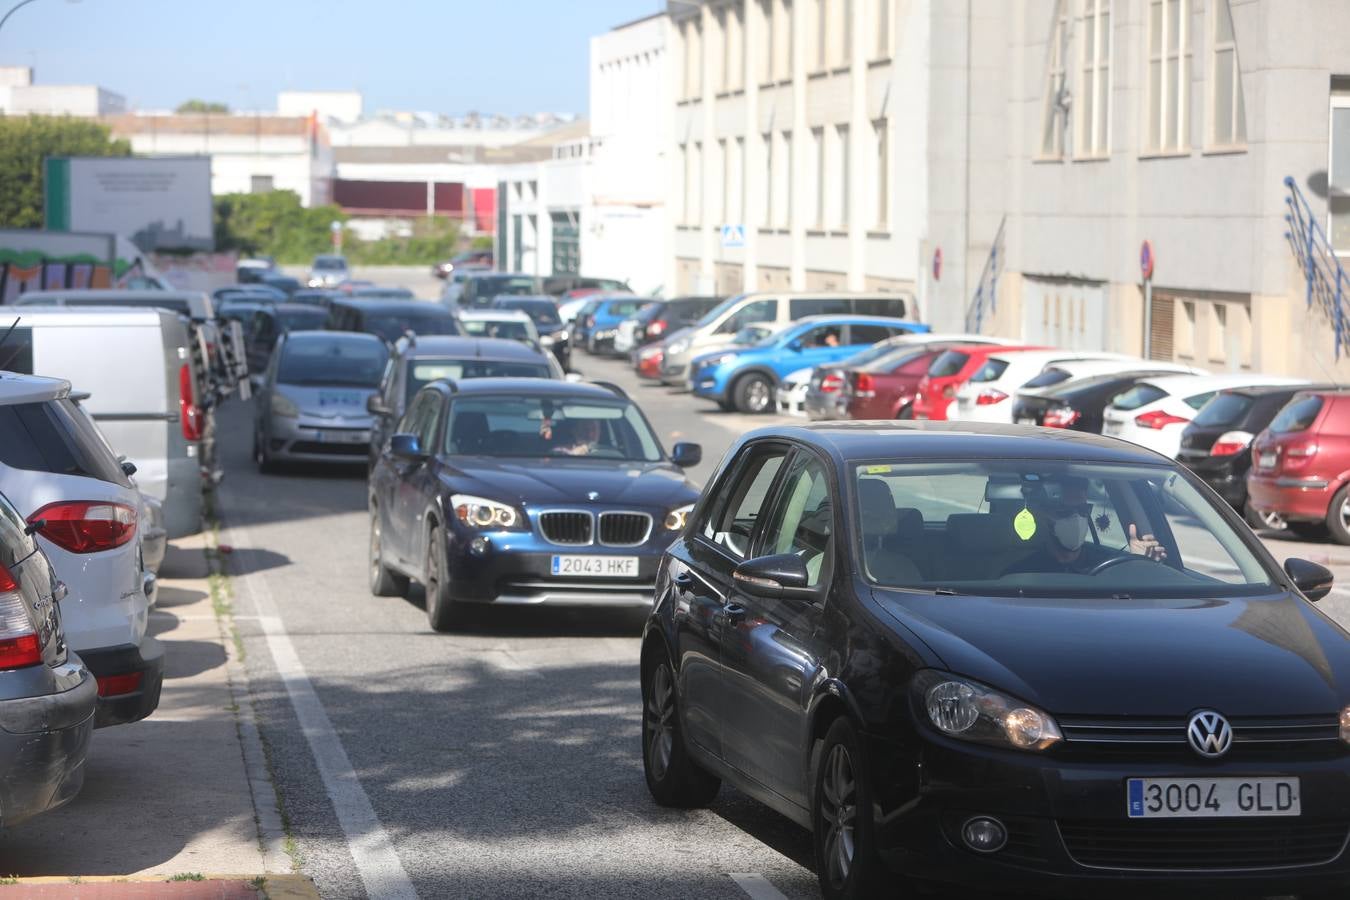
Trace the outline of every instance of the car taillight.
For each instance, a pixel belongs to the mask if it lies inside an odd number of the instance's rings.
[[[1043,426],[1053,428],[1068,428],[1077,423],[1081,418],[1081,412],[1075,409],[1066,407],[1048,409],[1043,416]]]
[[[1254,436],[1250,433],[1242,431],[1231,431],[1221,435],[1211,447],[1210,455],[1217,457],[1236,455],[1249,446]]]
[[[658,319],[647,326],[646,333],[648,337],[658,336],[664,333],[667,327],[667,323],[663,320]]]
[[[994,389],[984,389],[978,395],[976,399],[976,405],[983,406],[993,405],[1005,400],[1009,396],[1005,393]]]
[[[122,504],[98,501],[61,501],[43,507],[29,517],[29,523],[44,522],[40,532],[43,537],[65,550],[74,553],[92,553],[116,548],[129,542],[136,532],[136,510]]]
[[[1142,414],[1133,419],[1139,427],[1155,430],[1161,430],[1169,425],[1188,423],[1188,419],[1176,416],[1161,410]]]
[[[180,368],[179,379],[180,395],[179,399],[180,415],[180,425],[184,439],[193,442],[201,440],[203,431],[201,409],[195,404],[195,387],[190,366],[184,363]]]
[[[854,387],[853,392],[855,396],[867,398],[875,396],[875,389],[876,383],[875,379],[871,374],[865,373],[855,373],[854,380]]]
[[[837,373],[831,373],[823,377],[820,383],[819,389],[821,393],[833,393],[838,392],[842,383],[842,379]]]
[[[0,669],[16,669],[42,663],[41,644],[22,597],[16,579],[4,565],[0,564]]]

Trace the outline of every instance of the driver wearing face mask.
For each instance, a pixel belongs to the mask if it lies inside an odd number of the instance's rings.
[[[1103,547],[1091,538],[1092,505],[1088,499],[1088,486],[1085,480],[1073,478],[1061,483],[1058,500],[1047,499],[1035,512],[1037,531],[1046,531],[1035,551],[1012,565],[1004,574],[1036,572],[1087,574],[1106,561],[1119,555],[1118,551]],[[1129,526],[1129,552],[1160,562],[1166,555],[1164,548],[1150,535],[1138,536],[1134,525]]]

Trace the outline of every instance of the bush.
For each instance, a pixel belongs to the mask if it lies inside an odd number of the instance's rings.
[[[13,117],[0,116],[0,182],[5,188],[0,194],[0,227],[32,229],[44,227],[43,162],[47,156],[129,156],[132,150],[126,140],[112,140],[109,127],[94,122],[64,117],[41,116]]]

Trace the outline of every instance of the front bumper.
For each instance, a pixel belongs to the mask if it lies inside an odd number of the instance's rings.
[[[1293,476],[1259,475],[1254,473],[1247,479],[1246,486],[1251,505],[1260,512],[1275,512],[1288,521],[1322,521],[1326,518],[1334,490],[1326,479],[1315,475],[1303,477]]]
[[[776,406],[778,414],[800,417],[807,416],[806,403],[806,389],[802,386],[794,386],[792,387],[779,387],[775,393]]]
[[[1028,890],[1039,896],[1083,897],[1187,894],[1193,900],[1198,888],[1224,888],[1226,897],[1285,893],[1350,887],[1350,758],[1344,754],[1270,764],[1234,760],[1217,764],[1197,759],[1082,761],[933,740],[922,741],[917,760],[887,738],[870,736],[867,749],[874,764],[878,806],[876,829],[883,857],[890,866],[913,877],[977,889]],[[1126,779],[1133,777],[1257,777],[1271,775],[1300,777],[1302,816],[1281,818],[1137,820],[1126,817]],[[1004,824],[1010,839],[1001,851],[979,854],[960,842],[960,826],[972,816],[991,816]],[[1334,835],[1325,852],[1291,855],[1309,846],[1298,837],[1302,829]],[[1269,843],[1253,843],[1253,835],[1269,832]]]
[[[38,814],[58,808],[73,799],[82,787],[88,750],[95,725],[94,711],[97,694],[95,679],[72,653],[66,666],[81,670],[82,676],[76,686],[56,694],[0,701],[0,816],[0,826],[12,827]]]
[[[371,437],[371,422],[367,419],[324,420],[305,417],[294,419],[272,416],[265,438],[268,442],[268,452],[273,460],[283,462],[358,462],[368,459]]]
[[[147,636],[140,645],[125,645],[80,651],[81,657],[100,684],[100,696],[97,704],[96,727],[133,723],[145,718],[155,711],[159,704],[164,673],[164,647],[157,639]],[[138,674],[140,677],[133,690],[108,693],[117,689],[117,679]]]

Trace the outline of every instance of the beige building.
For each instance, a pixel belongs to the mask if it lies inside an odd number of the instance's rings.
[[[696,3],[680,0],[667,5],[674,32],[669,74],[674,84],[674,128],[669,155],[669,214],[673,252],[668,282],[680,293],[730,293],[753,289],[913,290],[916,286],[925,202],[924,172],[925,134],[905,124],[923,121],[927,79],[923,47],[906,47],[894,7],[910,5],[902,0],[738,0]]]

